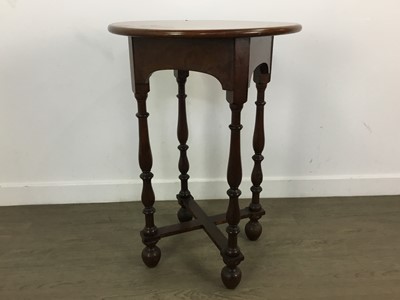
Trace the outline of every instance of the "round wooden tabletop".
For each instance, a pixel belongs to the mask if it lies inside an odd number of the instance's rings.
[[[301,30],[301,25],[294,23],[266,22],[244,21],[209,21],[175,20],[173,21],[141,21],[121,22],[110,24],[107,29],[112,33],[126,36],[141,37],[168,37],[191,38],[223,38],[244,37],[267,36],[287,34],[298,32]]]

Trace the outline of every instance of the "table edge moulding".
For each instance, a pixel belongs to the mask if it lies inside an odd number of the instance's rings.
[[[111,33],[128,36],[132,88],[137,102],[137,115],[139,126],[139,165],[142,171],[140,177],[143,181],[142,200],[144,206],[145,226],[141,232],[142,242],[146,245],[141,254],[143,261],[149,267],[156,267],[161,257],[161,250],[156,244],[162,238],[199,229],[203,229],[218,248],[225,264],[221,272],[221,280],[227,288],[235,288],[241,280],[241,271],[238,266],[244,257],[238,246],[237,237],[240,231],[238,226],[240,219],[249,219],[244,229],[249,240],[257,240],[263,231],[259,220],[265,212],[260,203],[261,184],[263,179],[261,164],[263,157],[262,152],[264,148],[264,94],[271,77],[272,57],[274,36],[293,33],[301,31],[301,25],[294,23],[287,23],[243,21],[176,21],[137,21],[113,23],[108,28]],[[185,85],[190,71],[204,72],[216,78],[226,92],[226,97],[231,111],[230,140],[227,176],[229,202],[226,213],[208,216],[195,201],[189,190],[189,166],[187,141],[189,132],[187,122]],[[149,135],[146,99],[150,90],[149,79],[152,73],[159,70],[173,70],[178,86],[178,111],[177,132],[179,155],[178,169],[181,188],[176,196],[180,207],[177,214],[179,223],[161,227],[155,225],[154,214],[155,195],[151,184],[152,174],[152,156]],[[254,164],[251,176],[252,186],[252,198],[248,207],[240,209],[238,200],[241,193],[239,188],[242,178],[240,134],[242,127],[240,119],[243,106],[247,100],[248,88],[252,77],[257,89],[255,124],[253,138]],[[227,223],[227,238],[216,225]]]

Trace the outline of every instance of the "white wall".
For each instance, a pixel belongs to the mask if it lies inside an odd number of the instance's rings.
[[[267,93],[266,134],[264,197],[389,194],[400,194],[400,101],[399,76],[400,65],[399,4],[396,0],[368,1],[354,0],[210,1],[131,1],[100,1],[2,0],[0,8],[0,205],[37,203],[94,202],[136,200],[140,199],[140,183],[138,179],[136,106],[130,89],[127,38],[107,33],[107,25],[114,21],[156,19],[220,19],[294,21],[303,24],[303,31],[298,34],[276,37],[275,44],[272,80]],[[187,87],[190,134],[191,188],[196,199],[224,198],[227,187],[225,181],[228,141],[229,110],[219,83],[212,77],[192,72]],[[178,187],[176,124],[176,86],[171,71],[153,74],[149,99],[150,126],[154,160],[155,188],[158,199],[173,199]],[[251,136],[253,124],[255,91],[252,86],[243,119],[243,163],[244,169],[243,196],[249,197],[250,175],[252,164]]]

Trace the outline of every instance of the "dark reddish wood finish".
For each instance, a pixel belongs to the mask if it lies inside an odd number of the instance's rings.
[[[254,165],[251,177],[253,186],[251,187],[252,195],[252,200],[249,206],[250,213],[250,219],[245,228],[246,235],[251,240],[257,240],[260,236],[262,232],[262,226],[258,221],[261,216],[259,213],[262,209],[260,202],[260,193],[262,190],[261,185],[263,178],[261,163],[264,158],[262,154],[265,142],[264,133],[264,107],[266,103],[264,100],[265,94],[265,90],[270,79],[270,75],[266,64],[261,64],[254,72],[253,80],[256,84],[257,91],[256,112],[256,118],[253,139],[253,147],[255,154],[253,155]]]
[[[293,33],[297,32],[301,30],[301,25],[294,23],[272,22],[242,21],[220,21],[216,20],[210,21],[188,20],[167,20],[163,21],[135,21],[114,23],[109,25],[108,30],[115,34],[138,37],[157,37],[180,38],[231,38],[244,37],[267,36],[272,36]]]
[[[141,196],[144,207],[143,213],[145,214],[145,226],[142,231],[143,241],[146,246],[142,252],[142,257],[145,264],[150,267],[155,267],[159,262],[161,254],[160,249],[155,245],[159,239],[157,236],[157,228],[154,223],[154,214],[155,210],[153,206],[155,201],[155,197],[151,182],[153,175],[151,172],[152,164],[152,156],[149,138],[147,119],[149,115],[146,108],[146,100],[149,89],[148,85],[141,85],[136,87],[135,96],[137,101],[138,111],[137,116],[139,123],[139,164],[142,171],[140,177],[143,181],[142,197]]]
[[[160,238],[199,229],[203,229],[219,249],[225,265],[221,272],[221,279],[227,288],[235,288],[240,282],[241,272],[238,266],[244,257],[238,246],[237,236],[240,231],[238,226],[240,219],[249,218],[245,231],[250,240],[259,239],[262,229],[258,221],[265,212],[260,204],[261,183],[263,178],[261,164],[264,145],[264,95],[267,84],[270,80],[273,42],[273,35],[297,32],[302,28],[299,24],[263,23],[247,23],[239,22],[231,28],[226,28],[230,23],[213,23],[216,27],[211,28],[210,22],[166,23],[119,23],[108,26],[112,33],[129,35],[130,60],[132,79],[132,87],[138,104],[139,134],[139,163],[142,170],[141,177],[143,181],[142,201],[144,206],[145,226],[141,233],[143,242],[146,246],[141,254],[146,266],[153,267],[160,261],[161,251],[156,245]],[[229,203],[226,214],[207,216],[194,200],[188,188],[188,178],[189,162],[187,156],[188,129],[186,111],[186,99],[185,84],[190,70],[204,72],[215,77],[226,92],[226,97],[231,111],[230,144],[227,175]],[[180,154],[178,166],[180,173],[181,188],[177,198],[181,207],[178,213],[179,224],[156,228],[154,221],[154,194],[151,184],[152,157],[148,131],[146,101],[149,90],[149,78],[154,71],[173,69],[178,85],[178,121],[177,132]],[[247,90],[252,75],[257,88],[256,117],[253,141],[254,157],[254,165],[251,177],[252,181],[252,200],[248,208],[240,210],[238,199],[241,193],[239,188],[242,178],[241,153],[240,149],[241,113],[244,104],[247,100]],[[215,225],[227,223],[227,238]],[[183,28],[177,28],[176,24],[181,24]]]
[[[181,188],[180,192],[176,196],[178,201],[181,206],[179,210],[177,215],[180,222],[185,222],[190,221],[193,217],[192,213],[184,206],[184,200],[189,198],[193,198],[188,188],[188,180],[190,177],[187,173],[189,169],[189,163],[187,155],[188,146],[186,143],[188,139],[188,129],[186,111],[186,99],[185,86],[187,78],[189,75],[189,71],[177,70],[174,72],[178,85],[178,117],[177,134],[179,142],[180,143],[178,147],[180,151],[180,156],[178,166],[179,170],[181,173],[179,177],[181,184]]]

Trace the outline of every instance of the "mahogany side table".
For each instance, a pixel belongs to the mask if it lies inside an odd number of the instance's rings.
[[[110,24],[108,30],[115,34],[128,36],[132,86],[138,108],[137,116],[139,124],[139,164],[142,171],[140,177],[143,181],[143,186],[141,199],[144,206],[145,226],[141,233],[142,240],[145,245],[142,255],[143,262],[149,267],[156,267],[162,254],[156,244],[161,238],[202,228],[218,248],[225,264],[221,272],[221,278],[227,288],[235,288],[241,280],[241,272],[238,266],[244,257],[238,246],[237,240],[239,219],[249,218],[244,230],[249,240],[257,240],[263,229],[258,221],[265,212],[259,203],[263,176],[261,167],[262,153],[264,146],[264,93],[270,79],[274,36],[298,32],[301,28],[300,24],[290,23],[250,22],[238,21],[135,21]],[[229,203],[226,213],[208,217],[195,201],[188,188],[189,166],[187,155],[188,124],[187,126],[185,84],[190,70],[207,73],[215,77],[226,91],[226,96],[231,112],[230,136],[231,136],[227,175]],[[146,101],[149,90],[149,78],[154,71],[172,69],[178,84],[178,121],[177,132],[180,154],[178,167],[180,172],[181,190],[176,196],[180,207],[177,215],[180,223],[157,228],[154,221],[154,207],[155,197],[151,183],[152,157],[147,119],[149,115],[146,108]],[[240,131],[243,127],[240,123],[241,110],[247,99],[247,92],[252,75],[257,89],[256,114],[253,142],[254,156],[254,167],[251,175],[252,185],[252,200],[248,207],[240,209],[238,199],[241,194],[239,187],[242,177],[240,145]],[[216,226],[227,222],[227,238]]]

